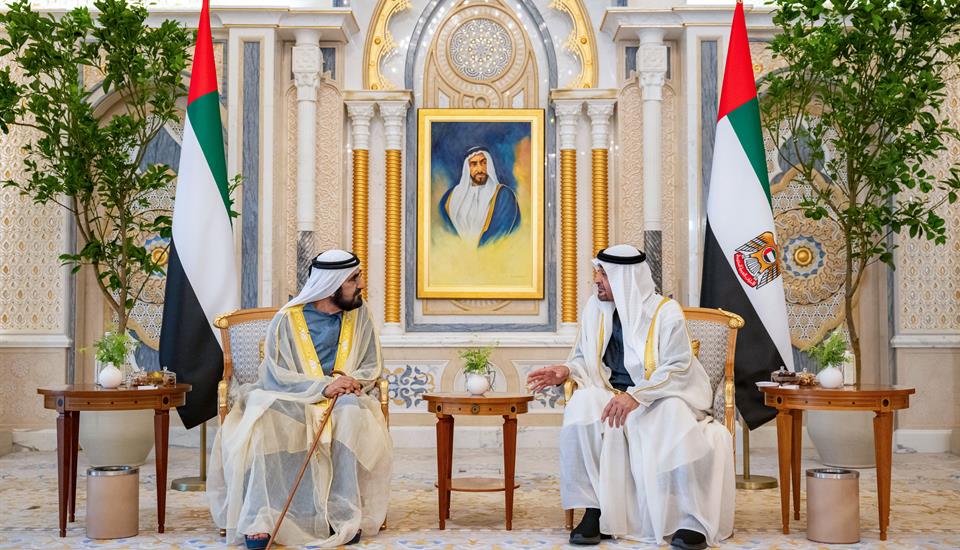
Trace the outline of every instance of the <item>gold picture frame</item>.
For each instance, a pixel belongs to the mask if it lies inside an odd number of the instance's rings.
[[[428,299],[544,299],[544,111],[539,109],[419,109],[418,115],[417,288],[417,298]]]

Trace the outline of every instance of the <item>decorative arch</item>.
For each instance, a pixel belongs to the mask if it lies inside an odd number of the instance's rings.
[[[363,88],[374,90],[388,90],[396,88],[381,72],[381,61],[390,53],[396,50],[396,44],[389,29],[389,22],[393,16],[412,7],[411,0],[379,0],[377,7],[374,11],[365,44],[363,60]]]

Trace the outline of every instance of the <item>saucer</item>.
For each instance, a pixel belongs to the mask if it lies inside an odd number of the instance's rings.
[[[779,386],[779,384],[775,382],[769,381],[759,381],[755,383],[758,388],[769,387],[775,387]]]

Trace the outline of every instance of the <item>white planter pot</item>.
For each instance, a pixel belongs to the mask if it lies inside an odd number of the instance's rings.
[[[155,414],[153,410],[133,410],[129,411],[87,411],[80,414],[79,442],[91,466],[138,466],[144,464],[154,445],[154,434],[153,427]]]
[[[479,374],[467,374],[465,385],[468,392],[473,395],[478,396],[482,395],[490,389],[491,383],[487,376]]]
[[[876,466],[873,425],[874,412],[870,411],[821,411],[811,410],[806,413],[808,433],[820,456],[823,464],[836,467],[857,468],[871,468]]]

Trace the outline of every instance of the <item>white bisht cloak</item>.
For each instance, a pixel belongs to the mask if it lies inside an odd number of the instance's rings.
[[[604,267],[613,290],[614,302],[603,302],[592,296],[586,305],[577,342],[566,364],[579,388],[565,408],[561,459],[563,508],[599,507],[601,532],[653,544],[664,544],[677,529],[686,528],[702,532],[711,546],[732,535],[735,492],[732,439],[725,427],[708,415],[713,394],[706,371],[692,353],[682,309],[678,303],[655,294],[648,264],[623,265],[596,262]],[[625,366],[636,385],[627,390],[641,405],[627,416],[627,422],[621,429],[599,424],[603,409],[616,392],[609,384],[610,369],[601,361],[612,331],[613,310],[617,309],[623,330]]]
[[[325,282],[318,294],[317,276],[328,276],[315,268],[299,298],[282,308],[269,326],[258,382],[240,387],[234,396],[234,404],[218,432],[213,449],[207,492],[212,514],[217,525],[227,530],[227,542],[242,542],[244,534],[271,532],[288,496],[329,402],[321,392],[334,379],[323,375],[302,312],[303,304],[331,294],[354,269]],[[363,396],[341,395],[278,534],[277,542],[286,545],[341,546],[361,528],[365,536],[377,533],[386,516],[392,463],[392,443],[378,401],[365,393],[374,386],[382,368],[377,336],[366,306],[344,313],[335,370],[357,379],[364,386]],[[342,471],[356,467],[356,476],[343,476]]]

